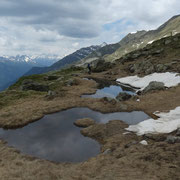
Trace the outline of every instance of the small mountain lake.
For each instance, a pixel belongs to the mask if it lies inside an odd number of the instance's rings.
[[[84,118],[88,117],[93,119],[99,123],[106,123],[110,120],[122,120],[128,124],[135,124],[149,118],[144,112],[136,111],[128,113],[126,112],[121,112],[109,113],[105,114],[91,110],[87,108],[73,108],[66,110],[60,112],[44,116],[43,118],[38,121],[32,123],[22,128],[5,130],[1,128],[0,131],[0,138],[1,138],[8,142],[8,145],[12,146],[19,150],[23,153],[35,156],[36,157],[56,162],[79,162],[84,161],[91,157],[96,156],[100,151],[100,145],[94,140],[90,138],[82,136],[80,132],[81,128],[77,127],[72,123],[78,119]]]
[[[98,84],[98,89],[95,94],[87,95],[83,95],[80,97],[85,98],[101,98],[105,97],[116,98],[117,95],[121,92],[125,92],[132,95],[135,95],[136,90],[130,87],[124,86],[121,84],[121,85],[116,82],[112,81],[106,81],[100,80],[95,79],[95,80],[99,85]],[[85,80],[89,80],[86,78],[86,79],[84,78]]]

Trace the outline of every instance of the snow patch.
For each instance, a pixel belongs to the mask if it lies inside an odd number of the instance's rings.
[[[140,90],[142,90],[149,85],[150,82],[154,81],[163,82],[166,87],[168,87],[177,86],[180,82],[180,76],[177,76],[177,73],[173,73],[168,72],[164,73],[154,73],[141,78],[142,77],[134,76],[130,76],[123,78],[121,78],[117,79],[117,81],[123,84],[128,84],[134,87],[140,88]]]
[[[126,130],[134,132],[138,135],[151,134],[168,133],[170,133],[174,131],[179,128],[180,128],[180,107],[179,105],[176,109],[169,111],[171,112],[165,113],[158,113],[160,112],[153,113],[158,116],[159,116],[158,120],[150,119],[146,120],[141,122],[136,125],[130,125]]]
[[[150,41],[146,44],[151,44],[156,40],[151,40],[153,41]]]

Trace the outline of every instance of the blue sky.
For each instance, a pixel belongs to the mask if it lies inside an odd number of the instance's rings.
[[[138,30],[147,30],[156,28],[173,16],[179,14],[180,5],[180,1],[176,0],[147,0],[149,1],[141,0],[93,0],[89,1],[85,0],[36,0],[20,0],[16,1],[12,0],[1,0],[0,7],[0,55],[8,55],[25,54],[29,55],[46,54],[57,54],[60,56],[66,55],[82,47],[93,45],[101,44],[102,42],[113,43],[120,41],[124,36],[130,32],[134,32]]]

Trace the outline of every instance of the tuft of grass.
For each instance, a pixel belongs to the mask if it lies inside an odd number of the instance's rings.
[[[24,99],[35,96],[35,95],[42,96],[40,95],[45,95],[45,92],[31,91],[23,91],[11,90],[7,90],[0,93],[0,108],[10,105],[14,104],[17,100],[22,99]]]

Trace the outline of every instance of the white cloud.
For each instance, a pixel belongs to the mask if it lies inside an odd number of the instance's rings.
[[[119,41],[123,36],[132,31],[147,29],[153,29],[157,27],[174,15],[179,14],[180,4],[179,0],[149,0],[148,2],[143,0],[93,0],[89,1],[81,0],[60,0],[62,1],[54,0],[21,0],[17,1],[11,0],[2,0],[0,8],[0,21],[1,25],[0,30],[0,49],[2,54],[22,54],[26,53],[30,54],[45,53],[55,53],[61,55],[70,53],[78,48],[95,44],[100,44],[105,41],[106,42],[111,43]]]

